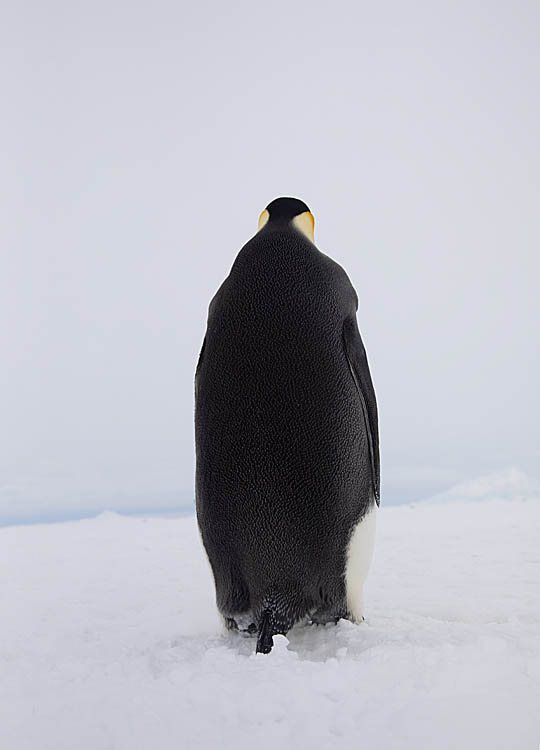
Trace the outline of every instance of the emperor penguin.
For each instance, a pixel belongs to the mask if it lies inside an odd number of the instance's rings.
[[[196,507],[201,536],[214,576],[217,607],[228,627],[257,635],[256,652],[270,653],[275,634],[285,634],[297,622],[327,623],[342,618],[363,621],[362,591],[372,554],[380,481],[377,403],[366,354],[356,320],[358,297],[344,269],[314,245],[314,219],[307,205],[298,199],[282,197],[272,201],[260,215],[257,233],[240,250],[227,277],[209,304],[207,328],[195,374]]]

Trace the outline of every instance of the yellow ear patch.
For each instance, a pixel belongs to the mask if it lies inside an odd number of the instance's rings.
[[[269,214],[268,210],[264,209],[262,213],[260,214],[258,222],[258,231],[262,229],[269,219]]]
[[[301,232],[312,242],[314,242],[314,218],[311,212],[307,211],[295,216],[292,222],[295,227]]]

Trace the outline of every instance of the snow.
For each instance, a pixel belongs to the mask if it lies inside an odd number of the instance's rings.
[[[531,499],[540,500],[540,483],[528,476],[517,468],[511,467],[500,471],[458,484],[446,491],[432,496],[427,502],[433,503],[454,502],[458,500],[472,500],[476,502],[497,499],[512,501]]]
[[[107,512],[92,520],[0,529],[0,605],[2,614],[0,656],[0,747],[12,750],[57,750],[246,748],[317,748],[424,749],[536,750],[540,741],[540,502],[535,498],[513,502],[492,500],[380,508],[373,564],[366,587],[366,623],[297,627],[287,635],[276,637],[274,651],[268,656],[254,654],[254,639],[224,632],[214,609],[211,574],[200,544],[195,519],[128,518]]]
[[[62,469],[54,465],[49,467],[36,460],[36,465],[30,469],[24,466],[13,469],[0,463],[0,526],[40,522],[54,522],[91,517],[106,509],[127,514],[194,512],[194,494],[192,489],[179,489],[170,476],[160,483],[154,474],[137,468],[145,462],[140,460],[123,473],[119,470],[112,476],[103,476],[103,470],[95,469],[93,475],[90,467],[68,456],[68,468]]]

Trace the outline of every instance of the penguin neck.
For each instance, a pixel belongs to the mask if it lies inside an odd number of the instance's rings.
[[[295,236],[300,235],[302,238],[307,239],[313,244],[314,244],[312,225],[310,221],[305,221],[302,217],[304,215],[300,215],[288,220],[279,218],[271,220],[263,227],[263,231],[268,232],[280,232]]]

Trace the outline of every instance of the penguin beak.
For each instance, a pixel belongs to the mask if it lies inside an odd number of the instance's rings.
[[[310,211],[306,211],[294,217],[293,221],[293,225],[301,232],[312,242],[314,242],[314,218]]]
[[[262,213],[260,214],[258,222],[258,231],[260,231],[268,221],[269,219],[269,213],[267,209],[264,209]]]

